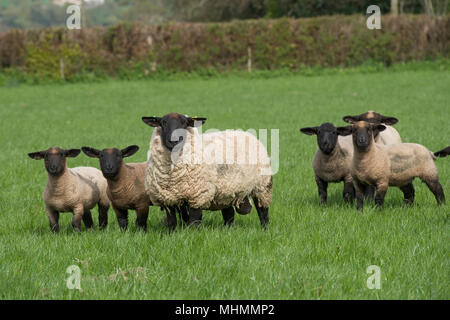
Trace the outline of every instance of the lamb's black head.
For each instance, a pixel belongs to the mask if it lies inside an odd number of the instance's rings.
[[[143,122],[150,126],[155,127],[161,127],[161,135],[162,141],[166,148],[171,151],[176,145],[180,143],[184,143],[186,135],[186,129],[189,127],[199,126],[205,122],[206,118],[195,117],[191,117],[184,115],[176,113],[171,113],[161,117],[142,117]]]
[[[110,179],[114,179],[120,171],[123,162],[123,158],[132,156],[134,154],[139,150],[139,146],[133,145],[121,150],[114,148],[107,148],[100,151],[96,149],[88,147],[82,147],[82,151],[89,157],[98,158],[100,161],[100,167],[103,174],[105,178]]]
[[[45,167],[47,171],[50,175],[57,176],[61,175],[64,171],[66,167],[66,157],[75,157],[79,155],[81,149],[73,149],[67,150],[56,147],[52,147],[46,150],[37,152],[29,153],[28,156],[33,159],[38,160],[44,159]]]
[[[318,146],[321,151],[326,154],[331,154],[335,148],[337,143],[339,133],[338,133],[337,129],[333,124],[329,123],[324,123],[320,126],[316,127],[308,127],[300,129],[300,131],[308,135],[317,135],[317,140]]]
[[[337,128],[338,132],[343,136],[352,134],[353,143],[359,151],[363,152],[368,150],[370,145],[374,143],[374,139],[378,134],[380,132],[386,129],[385,125],[371,123],[364,121],[359,121],[351,125]]]
[[[380,124],[393,125],[397,123],[398,119],[394,117],[385,116],[375,112],[376,111],[369,111],[367,112],[359,115],[351,116],[346,116],[342,118],[345,122],[353,124],[359,121],[364,121],[375,124]]]

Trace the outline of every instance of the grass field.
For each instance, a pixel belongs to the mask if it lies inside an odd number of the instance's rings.
[[[96,84],[25,86],[0,88],[0,133],[2,149],[0,159],[0,299],[353,299],[450,299],[449,204],[440,207],[424,184],[416,180],[416,204],[411,208],[402,208],[402,193],[397,189],[389,189],[384,210],[380,211],[370,205],[361,212],[342,203],[342,184],[329,186],[329,204],[320,207],[311,164],[317,140],[300,133],[299,128],[328,121],[344,125],[342,115],[362,113],[370,109],[401,119],[396,126],[404,141],[422,143],[434,152],[450,144],[450,76],[448,72],[422,71],[363,73],[309,77],[290,76],[267,79],[247,79],[233,76],[225,79],[125,82],[113,81]],[[205,128],[280,129],[280,170],[274,177],[274,195],[270,213],[271,222],[268,230],[262,231],[255,209],[247,216],[236,215],[234,228],[224,228],[220,212],[205,212],[200,229],[180,228],[170,235],[163,223],[163,212],[151,207],[147,234],[136,230],[132,211],[129,230],[121,233],[111,208],[107,230],[98,232],[97,209],[93,210],[96,230],[74,234],[71,225],[71,213],[61,214],[59,235],[50,232],[41,194],[47,177],[43,163],[27,158],[27,153],[53,147],[76,148],[86,145],[97,148],[139,145],[142,149],[128,161],[145,161],[152,129],[140,121],[141,116],[163,115],[171,111],[207,117]],[[81,291],[66,289],[66,267],[77,264],[82,270]],[[436,160],[442,185],[450,200],[450,158]],[[370,264],[381,267],[381,290],[368,290],[366,269]],[[82,154],[67,161],[70,167],[85,165],[98,167],[98,162]]]

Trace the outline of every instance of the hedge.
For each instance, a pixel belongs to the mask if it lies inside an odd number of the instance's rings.
[[[355,66],[371,61],[388,65],[396,62],[449,57],[450,31],[450,16],[432,17],[421,15],[403,15],[396,17],[382,15],[382,30],[370,30],[366,28],[366,17],[356,16],[340,16],[294,19],[232,21],[228,23],[173,23],[150,26],[135,24],[122,24],[107,28],[96,28],[77,30],[54,28],[34,30],[14,30],[0,35],[0,73],[14,73],[41,78],[73,80],[85,74],[116,76],[129,72],[146,75],[156,72],[194,72],[204,70],[219,72],[248,69],[251,59],[251,70],[300,69],[306,66],[337,67]]]

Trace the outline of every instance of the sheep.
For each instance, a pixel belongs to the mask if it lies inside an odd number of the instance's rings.
[[[100,162],[100,168],[107,182],[107,194],[109,198],[121,229],[126,229],[128,225],[128,210],[135,210],[137,215],[136,222],[137,227],[146,231],[149,208],[152,204],[145,191],[144,180],[146,162],[136,163],[124,163],[123,158],[129,157],[135,154],[140,148],[135,145],[131,145],[124,149],[110,148],[99,150],[89,147],[81,147],[82,151],[88,156],[94,158],[98,158]]]
[[[353,116],[347,116],[343,117],[344,121],[352,124],[361,121],[365,121],[376,124],[385,124],[386,129],[375,136],[375,143],[381,143],[385,145],[390,145],[395,144],[402,143],[401,137],[396,129],[391,126],[398,122],[397,118],[385,116],[375,112],[371,110],[365,113],[359,115]]]
[[[439,206],[445,201],[444,193],[438,177],[438,171],[434,161],[437,155],[443,157],[448,155],[448,148],[434,153],[434,154],[425,147],[419,144],[409,143],[404,143],[393,145],[384,145],[375,143],[374,136],[386,129],[385,125],[369,123],[364,121],[359,121],[350,126],[340,127],[336,130],[342,135],[352,135],[354,151],[353,159],[351,170],[357,201],[357,209],[362,211],[364,203],[363,191],[370,185],[376,187],[375,203],[379,208],[383,207],[385,195],[389,186],[395,186],[400,188],[404,195],[404,205],[413,205],[415,190],[412,182],[414,178],[419,177],[428,187],[435,197]]]
[[[152,202],[157,205],[168,206],[167,217],[169,228],[173,229],[176,225],[176,218],[173,207],[187,203],[189,207],[189,224],[198,224],[201,217],[201,210],[229,210],[233,206],[242,207],[242,204],[249,204],[247,197],[252,196],[261,223],[264,228],[269,222],[269,206],[272,196],[272,172],[270,166],[270,161],[265,148],[254,136],[247,132],[230,130],[200,135],[195,125],[206,122],[206,118],[194,118],[176,113],[172,113],[161,117],[142,117],[143,122],[150,126],[155,127],[150,143],[145,180],[146,189]],[[250,154],[250,148],[245,150],[246,142],[254,148],[255,154]],[[234,140],[239,141],[234,149]],[[254,158],[259,150],[259,159]],[[219,155],[227,157],[225,162]],[[238,162],[244,157],[244,164]],[[244,148],[240,154],[239,146]]]
[[[313,168],[315,175],[315,179],[318,189],[319,196],[321,204],[325,204],[327,200],[327,188],[329,182],[344,182],[344,186],[343,197],[345,202],[353,202],[355,194],[350,170],[353,153],[353,148],[349,137],[340,136],[335,126],[330,123],[324,123],[320,126],[312,127],[306,127],[299,130],[306,135],[317,135],[317,140],[318,148],[314,156],[313,163]]]
[[[83,167],[67,168],[66,161],[66,157],[76,157],[80,153],[80,149],[73,149],[67,150],[56,147],[52,147],[46,150],[37,152],[29,153],[28,156],[33,159],[38,160],[44,159],[45,167],[48,173],[47,183],[43,195],[46,213],[48,217],[51,230],[55,232],[59,232],[59,212],[72,212],[73,216],[72,225],[75,231],[81,231],[81,220],[83,220],[86,228],[91,228],[93,224],[92,218],[90,210],[97,204],[99,213],[99,225],[100,229],[104,229],[107,225],[110,202],[106,193],[107,183],[101,172],[97,169],[90,167]]]

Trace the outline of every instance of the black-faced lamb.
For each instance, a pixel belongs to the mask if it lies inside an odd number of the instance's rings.
[[[421,179],[428,187],[435,197],[439,205],[445,201],[444,193],[441,185],[439,182],[438,171],[434,162],[437,156],[447,156],[446,149],[439,151],[434,154],[425,147],[421,145],[412,143],[404,143],[393,145],[384,145],[374,142],[374,136],[387,128],[383,125],[379,124],[374,124],[363,121],[359,121],[351,126],[337,128],[339,132],[344,135],[352,135],[354,150],[353,160],[351,169],[353,181],[356,193],[357,203],[357,209],[362,209],[364,204],[364,199],[363,194],[367,186],[376,186],[375,202],[377,206],[383,207],[385,195],[389,186],[395,186],[400,188],[404,195],[404,205],[411,204],[414,202],[414,194],[413,179],[417,177]]]
[[[66,161],[66,157],[76,157],[80,153],[80,149],[73,149],[67,150],[51,146],[48,150],[30,153],[28,154],[30,158],[37,160],[44,159],[45,167],[48,173],[47,183],[43,195],[46,213],[48,215],[51,231],[59,232],[59,212],[73,212],[73,217],[72,224],[75,231],[81,231],[81,220],[83,220],[86,228],[91,228],[93,224],[92,218],[90,210],[97,204],[99,213],[99,225],[100,229],[106,228],[108,218],[107,213],[109,208],[110,202],[106,193],[107,183],[101,172],[97,169],[89,167],[83,167],[67,168]]]
[[[401,138],[397,130],[391,126],[398,122],[398,118],[387,116],[382,115],[371,110],[365,113],[359,115],[351,116],[347,116],[343,117],[343,121],[350,123],[355,123],[359,121],[364,121],[375,124],[385,124],[386,129],[375,136],[375,143],[381,143],[387,145],[397,144],[402,142]]]
[[[240,207],[245,203],[249,204],[246,199],[252,196],[262,225],[267,225],[269,221],[269,206],[272,196],[272,172],[270,166],[270,159],[264,146],[256,138],[248,132],[229,130],[200,135],[194,125],[204,123],[206,118],[194,118],[176,113],[172,113],[161,117],[142,117],[143,121],[150,126],[155,127],[150,143],[145,181],[147,193],[154,204],[168,207],[167,218],[170,229],[176,226],[174,207],[185,204],[189,206],[190,223],[197,223],[201,218],[201,210],[230,210],[234,206]],[[246,142],[250,148],[245,148]]]
[[[353,148],[351,140],[349,137],[340,136],[335,126],[330,123],[324,123],[320,126],[312,127],[308,127],[300,129],[301,132],[308,135],[317,135],[317,140],[318,148],[314,156],[313,163],[313,168],[320,201],[323,205],[327,200],[327,191],[328,183],[340,182],[344,182],[344,186],[343,197],[345,202],[352,202],[355,195],[350,169],[353,155]]]
[[[99,159],[101,171],[107,182],[107,195],[110,200],[118,221],[120,228],[126,229],[128,225],[128,210],[135,210],[137,215],[136,224],[139,228],[146,230],[147,226],[147,219],[151,202],[145,191],[144,181],[146,162],[138,163],[124,163],[123,158],[129,157],[136,153],[139,149],[135,144],[124,149],[110,148],[100,150],[89,147],[82,147],[82,150],[87,156]]]

